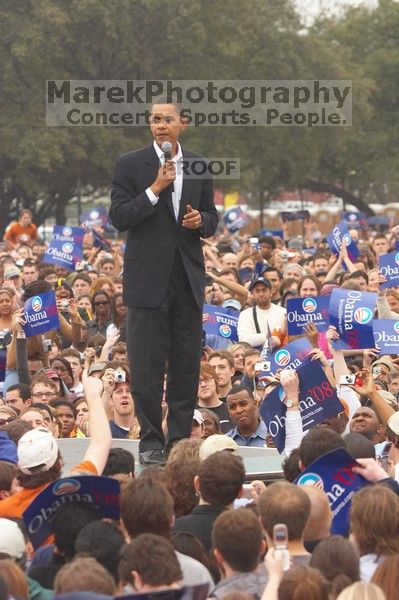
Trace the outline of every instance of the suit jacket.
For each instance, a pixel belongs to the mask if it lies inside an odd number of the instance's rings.
[[[217,228],[218,216],[213,200],[213,184],[211,179],[197,178],[188,180],[184,175],[178,222],[175,218],[172,202],[172,185],[162,191],[157,204],[153,206],[145,191],[155,180],[160,166],[159,159],[153,145],[122,155],[116,162],[111,197],[110,220],[118,231],[127,231],[127,238],[124,263],[124,301],[127,306],[158,308],[165,297],[177,249],[179,249],[196,302],[202,307],[205,287],[203,254],[200,237],[211,237]],[[192,230],[182,227],[181,223],[188,204],[200,211],[203,221],[201,229]],[[183,158],[201,158],[199,155],[183,150]]]

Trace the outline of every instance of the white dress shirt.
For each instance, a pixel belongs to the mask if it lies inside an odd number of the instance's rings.
[[[179,212],[183,183],[183,172],[182,165],[183,157],[181,147],[179,143],[177,143],[177,154],[171,159],[176,165],[176,178],[173,183],[172,201],[175,217],[177,222]],[[165,161],[163,151],[154,140],[153,145],[160,161],[160,165],[163,165]],[[153,205],[157,204],[159,197],[154,194],[150,187],[146,189],[146,194]]]

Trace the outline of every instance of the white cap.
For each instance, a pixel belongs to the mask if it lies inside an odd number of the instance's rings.
[[[399,412],[396,412],[390,416],[387,422],[388,427],[397,435],[399,435]]]
[[[193,421],[195,421],[200,425],[202,425],[204,421],[204,418],[200,410],[196,409],[194,411],[193,417]]]
[[[8,555],[13,559],[18,559],[22,558],[26,550],[26,545],[24,537],[21,530],[15,521],[4,518],[0,518],[0,553]]]
[[[213,454],[219,451],[227,450],[232,452],[233,454],[238,455],[239,453],[239,448],[236,442],[231,438],[225,435],[221,434],[214,434],[205,439],[202,443],[199,450],[199,456],[200,460],[204,460]]]
[[[34,473],[48,471],[55,463],[58,457],[58,447],[55,439],[49,430],[42,428],[36,428],[22,435],[19,441],[17,450],[18,458],[18,466],[21,471],[26,474],[32,474],[32,469],[40,466],[40,469],[35,469]]]

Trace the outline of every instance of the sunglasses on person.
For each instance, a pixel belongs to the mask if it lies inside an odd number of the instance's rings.
[[[13,417],[11,416],[6,419],[2,418],[0,418],[0,426],[6,425],[8,423],[12,422],[16,420],[16,417]]]
[[[110,303],[106,300],[102,301],[98,301],[94,302],[94,306],[102,306],[107,305]]]

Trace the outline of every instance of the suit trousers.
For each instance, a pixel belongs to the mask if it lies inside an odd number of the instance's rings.
[[[167,449],[170,449],[175,442],[190,435],[192,426],[192,418],[197,399],[201,353],[202,331],[202,310],[195,301],[179,251],[176,250],[175,260],[165,298],[159,308],[147,308],[128,306],[126,341],[131,372],[132,394],[141,430],[139,452],[165,448],[165,439],[162,429],[162,401],[165,373],[167,373],[166,399],[168,404],[168,432]]]

